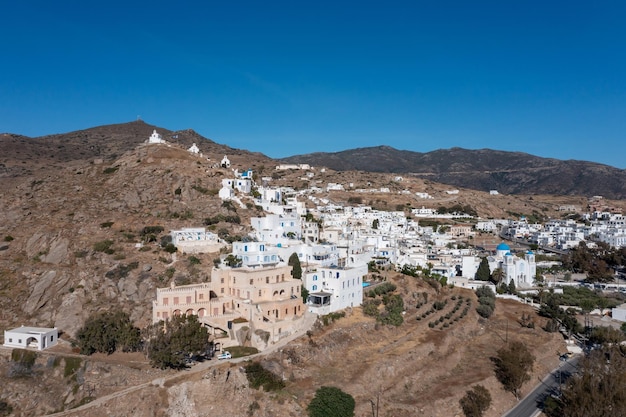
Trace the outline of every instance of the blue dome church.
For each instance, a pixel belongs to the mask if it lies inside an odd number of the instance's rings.
[[[491,273],[497,268],[501,268],[505,272],[502,280],[506,285],[513,281],[516,288],[527,288],[532,286],[536,275],[536,267],[535,254],[530,250],[525,253],[523,257],[519,257],[512,254],[510,248],[506,243],[502,242],[496,248],[496,255],[488,257],[489,265]]]

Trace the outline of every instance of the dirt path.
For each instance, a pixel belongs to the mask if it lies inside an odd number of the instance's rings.
[[[233,359],[226,361],[212,360],[196,364],[189,368],[168,376],[155,379],[151,381],[129,387],[95,399],[87,404],[69,410],[47,415],[56,417],[58,416],[85,415],[84,413],[92,407],[102,406],[112,400],[116,399],[152,386],[163,388],[167,383],[180,379],[187,379],[192,376],[227,362],[234,363],[238,363],[246,361],[252,358],[265,356],[277,351],[292,341],[302,336],[306,335],[306,332],[311,329],[317,319],[316,315],[306,312],[303,320],[302,327],[291,335],[270,346],[265,350],[254,355]]]

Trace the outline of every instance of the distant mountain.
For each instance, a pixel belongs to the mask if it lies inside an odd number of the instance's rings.
[[[512,194],[536,194],[602,196],[613,199],[622,199],[626,197],[626,170],[592,162],[543,158],[520,152],[509,152],[486,149],[472,150],[458,148],[444,149],[423,153],[395,149],[388,146],[361,148],[332,153],[315,153],[293,156],[281,159],[282,163],[307,163],[313,166],[324,166],[334,170],[343,171],[355,170],[373,172],[380,172],[409,174],[436,182],[483,191],[496,190],[501,193]]]

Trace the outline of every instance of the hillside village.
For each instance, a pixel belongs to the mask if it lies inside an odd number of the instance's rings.
[[[107,298],[113,300],[140,292],[151,304],[135,299],[137,322],[147,317],[153,323],[183,315],[196,315],[220,350],[246,345],[267,352],[306,333],[313,347],[312,319],[341,312],[357,318],[369,290],[394,277],[398,271],[409,271],[435,278],[448,292],[436,296],[470,298],[469,292],[485,286],[500,293],[496,285],[476,278],[482,260],[486,258],[491,272],[500,271],[502,283],[518,290],[531,292],[544,283],[541,271],[553,265],[555,261],[537,261],[537,253],[545,251],[563,252],[584,242],[592,246],[596,240],[617,248],[626,245],[626,224],[619,208],[607,205],[599,195],[586,201],[586,205],[564,204],[554,208],[554,213],[565,213],[564,218],[541,221],[521,215],[515,218],[482,218],[468,205],[455,204],[463,190],[448,187],[438,198],[438,202],[448,200],[453,210],[439,210],[432,204],[433,190],[407,188],[408,179],[395,175],[386,183],[375,187],[370,181],[321,181],[326,168],[300,164],[279,164],[260,175],[250,166],[232,161],[233,155],[210,158],[195,144],[183,148],[193,163],[210,175],[220,171],[219,188],[214,190],[222,211],[202,221],[189,216],[184,226],[164,231],[159,244],[170,245],[171,258],[163,259],[169,269],[182,259],[213,259],[201,265],[193,281],[172,279],[163,286],[163,275],[158,275],[155,286],[145,279],[134,284],[120,279],[114,289],[109,287]],[[38,322],[35,313],[46,308],[43,286],[30,295],[26,304],[32,315],[28,325],[5,330],[4,346],[10,348],[48,349],[67,342],[79,326],[75,318],[62,318],[60,313],[45,313],[46,322]],[[145,156],[160,152],[181,152],[180,146],[167,141],[156,129],[138,148]],[[67,245],[52,244],[44,250],[39,248],[29,250],[46,264],[65,264],[61,259],[68,254]],[[525,297],[500,294],[506,304],[509,315],[532,310]],[[396,204],[393,210],[381,208],[381,195],[409,197],[418,204]],[[129,238],[127,244],[140,254],[156,253],[153,241]],[[72,284],[69,297],[73,299],[92,287],[84,275],[78,285]],[[298,187],[279,185],[282,172],[288,172],[298,178]],[[565,349],[560,341],[529,333],[525,337],[536,337],[538,347],[552,343]],[[413,297],[426,289],[407,283],[407,296]],[[184,199],[188,190],[179,185],[173,189],[174,199]],[[74,251],[77,264],[87,257],[98,259],[99,251],[90,255]],[[547,281],[546,285],[572,285],[561,276]],[[480,333],[484,327],[469,325],[462,331]],[[537,372],[545,371],[552,362],[547,356]],[[196,183],[191,188],[204,196],[208,191]],[[105,275],[124,267],[123,258]],[[141,273],[146,277],[153,266],[145,264]],[[108,230],[110,226],[100,218],[100,229]],[[248,216],[234,216],[237,210],[249,212]],[[322,332],[315,335],[321,340],[329,336]],[[387,331],[387,340],[394,339],[393,332]],[[491,196],[498,199],[498,191],[492,190]],[[138,207],[139,201],[131,201],[131,206]],[[405,313],[416,313],[408,306]],[[332,199],[333,193],[344,198]],[[448,404],[446,411],[456,406]]]
[[[271,187],[271,177],[263,178],[258,185],[251,170],[233,168],[233,176],[222,180],[219,196],[224,202],[232,202],[244,208],[243,200],[251,200],[255,206],[262,208],[266,216],[250,218],[251,231],[244,241],[232,242],[232,253],[223,255],[212,271],[210,283],[158,289],[153,308],[153,321],[157,322],[179,314],[195,314],[215,332],[231,335],[230,341],[221,341],[224,347],[241,344],[251,335],[238,333],[238,329],[250,326],[253,334],[252,345],[261,349],[293,333],[300,325],[305,310],[320,316],[361,305],[369,269],[388,268],[399,270],[408,267],[431,271],[448,284],[472,289],[487,286],[496,291],[494,284],[474,279],[481,259],[476,248],[466,245],[480,232],[494,234],[494,242],[499,236],[538,245],[545,249],[568,249],[592,238],[618,247],[626,243],[626,224],[622,215],[611,211],[596,211],[579,215],[585,223],[572,220],[550,220],[546,224],[530,223],[524,218],[513,220],[482,220],[464,212],[440,213],[433,209],[412,209],[408,214],[404,211],[383,211],[361,204],[357,206],[334,204],[315,195],[321,190],[316,186],[295,191],[292,187]],[[508,245],[499,243],[488,259],[490,270],[502,269],[502,282],[521,290],[533,288],[537,283],[537,262],[531,249],[515,256]],[[182,253],[213,252],[223,241],[204,228],[189,228],[170,232],[173,242]],[[302,281],[294,281],[287,261],[295,253],[303,269]],[[276,170],[301,170],[304,177],[314,178],[316,170],[308,165],[277,165]],[[459,223],[448,227],[420,226],[420,219],[451,219]],[[354,189],[353,184],[328,183],[325,190],[351,190],[355,193],[369,193],[369,189]],[[227,155],[219,163],[224,168],[232,167]],[[416,192],[418,198],[431,199],[428,193]],[[591,203],[596,208],[601,197],[594,197]],[[306,300],[300,300],[301,290],[306,290]],[[308,210],[303,200],[314,203]],[[562,207],[566,210],[578,211],[577,207]],[[387,187],[372,191],[391,192]],[[403,178],[398,176],[393,179],[401,184]],[[457,194],[459,190],[449,190],[448,194]],[[150,143],[162,143],[151,137]]]

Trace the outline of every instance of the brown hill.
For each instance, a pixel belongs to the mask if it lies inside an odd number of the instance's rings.
[[[502,193],[515,194],[579,195],[588,197],[598,195],[613,199],[622,199],[626,197],[626,171],[605,165],[591,162],[571,160],[566,161],[550,158],[543,158],[520,152],[509,152],[486,149],[472,150],[458,148],[442,149],[426,153],[398,150],[388,146],[353,149],[334,153],[316,153],[292,156],[281,160],[287,163],[306,163],[342,171],[357,170],[374,172],[403,173],[445,184],[482,191],[497,190]]]
[[[369,416],[375,408],[380,416],[406,416],[423,415],[435,417],[462,416],[458,401],[472,385],[481,384],[491,392],[493,402],[485,417],[500,416],[515,403],[514,395],[504,391],[495,377],[491,360],[498,349],[513,341],[521,341],[529,347],[536,359],[530,382],[521,391],[526,394],[538,380],[558,364],[558,353],[566,350],[560,334],[540,330],[544,319],[536,316],[531,306],[498,299],[494,315],[488,320],[480,319],[475,311],[476,297],[472,291],[455,288],[435,289],[420,279],[391,273],[386,278],[397,285],[405,306],[404,323],[398,327],[378,325],[372,318],[362,316],[360,309],[349,310],[347,316],[327,325],[321,322],[311,331],[285,346],[256,359],[268,370],[285,378],[286,388],[280,392],[268,393],[250,388],[240,364],[210,361],[181,372],[151,370],[143,357],[127,354],[81,358],[75,375],[64,371],[70,362],[61,348],[39,359],[37,377],[13,379],[6,376],[11,364],[0,361],[0,379],[6,383],[3,398],[13,404],[29,405],[18,410],[22,416],[40,415],[63,410],[62,416],[193,416],[214,414],[218,409],[220,415],[230,417],[253,415],[261,417],[284,417],[304,415],[307,405],[319,386],[337,386],[355,398],[357,416]],[[535,319],[535,328],[522,327],[518,322],[526,313]],[[435,301],[446,302],[442,310],[423,318]],[[429,323],[447,315],[451,318],[432,328]],[[459,313],[465,306],[469,307],[466,317]],[[71,408],[93,401],[73,412]],[[463,307],[454,313],[457,302]],[[46,366],[57,362],[62,366]]]
[[[446,192],[450,187],[413,177],[400,178],[396,175],[355,171],[314,170],[313,178],[304,177],[301,171],[275,171],[273,161],[263,155],[235,149],[204,139],[191,130],[176,132],[158,128],[165,138],[179,137],[168,145],[146,145],[145,141],[155,127],[140,121],[33,139],[8,135],[0,136],[2,155],[0,214],[0,307],[4,312],[0,323],[7,327],[19,324],[57,325],[71,336],[91,312],[117,303],[129,312],[139,325],[149,321],[151,302],[156,286],[165,286],[172,282],[197,282],[208,278],[208,270],[216,254],[202,256],[202,267],[190,265],[184,256],[173,257],[162,250],[158,242],[148,242],[142,249],[135,246],[143,240],[142,230],[149,225],[164,228],[158,239],[177,227],[202,226],[204,219],[222,214],[239,217],[239,223],[221,223],[210,227],[225,236],[243,236],[249,231],[249,217],[261,215],[251,199],[246,200],[246,209],[223,203],[217,195],[222,179],[233,177],[232,170],[219,167],[218,161],[227,153],[234,169],[253,169],[257,178],[267,177],[272,184],[300,189],[314,185],[323,188],[330,182],[345,184],[348,191],[321,192],[315,195],[338,203],[365,204],[384,210],[408,210],[412,207],[471,206],[483,217],[558,216],[557,206],[568,204],[585,208],[586,200],[578,197],[522,196],[491,195],[466,189],[452,196]],[[204,155],[193,155],[185,150],[195,141]],[[417,191],[430,193],[434,199],[417,199]],[[354,193],[351,188],[369,191]]]

